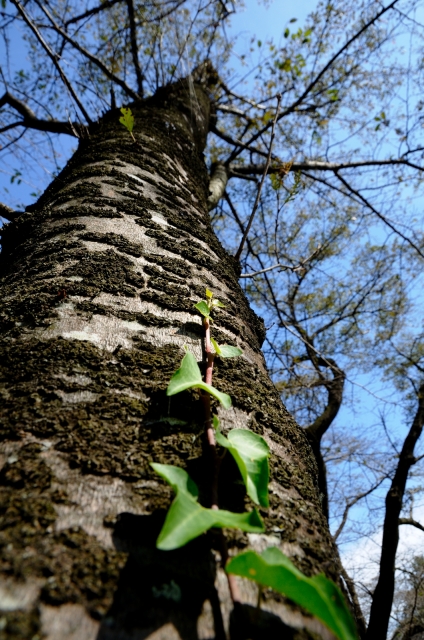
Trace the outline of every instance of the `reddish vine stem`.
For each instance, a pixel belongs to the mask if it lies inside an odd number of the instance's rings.
[[[205,380],[206,384],[212,385],[213,368],[215,355],[212,351],[210,336],[210,322],[208,318],[204,318],[203,322],[205,331],[205,336],[204,340],[206,364],[205,369]],[[212,422],[210,407],[210,395],[207,393],[203,395],[207,397],[207,402],[204,402],[205,408],[205,424],[207,440],[210,446],[216,448],[216,442]]]
[[[205,422],[205,433],[211,454],[212,460],[212,468],[211,509],[219,510],[218,499],[218,479],[221,460],[217,454],[216,445],[216,440],[212,421],[210,397],[209,393],[205,392],[201,396],[203,401]],[[212,350],[210,336],[210,320],[205,316],[203,323],[205,332],[204,337],[205,363],[205,380],[206,384],[212,385],[213,369],[215,355]],[[227,574],[227,578],[229,587],[230,594],[233,604],[240,603],[241,598],[235,575]],[[224,570],[229,557],[225,535],[221,528],[220,537],[221,565]]]
[[[233,604],[240,603],[241,601],[241,597],[238,584],[237,583],[236,576],[232,574],[226,574],[231,598]],[[227,563],[229,559],[228,549],[226,539],[221,528],[220,534],[221,533],[220,537],[221,565],[224,570]]]

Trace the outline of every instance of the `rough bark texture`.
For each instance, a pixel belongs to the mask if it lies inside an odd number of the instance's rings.
[[[227,306],[216,313],[214,335],[220,341],[241,346],[245,357],[215,363],[214,385],[233,397],[233,410],[219,412],[223,429],[246,427],[266,437],[272,450],[269,510],[262,511],[268,533],[262,536],[228,532],[230,555],[248,546],[259,549],[278,544],[307,575],[323,571],[338,583],[341,566],[320,507],[316,465],[305,435],[287,413],[267,375],[260,347],[264,337],[263,323],[251,311],[238,284],[236,264],[215,239],[207,214],[208,178],[202,154],[207,135],[210,106],[206,92],[198,86],[184,82],[162,89],[151,99],[133,105],[136,144],[118,121],[119,111],[109,112],[90,132],[68,164],[36,204],[3,229],[0,354],[1,432],[3,440],[0,479],[0,610],[1,639],[95,640],[175,639],[250,638],[291,638],[315,637],[322,627],[280,597],[265,592],[264,612],[255,612],[256,587],[240,582],[245,604],[233,611],[224,573],[216,568],[213,532],[174,552],[159,552],[154,545],[173,492],[150,468],[151,461],[184,466],[199,485],[204,505],[208,498],[208,459],[203,447],[202,406],[195,391],[168,398],[164,395],[169,379],[181,361],[184,344],[202,360],[201,320],[193,306],[209,287]],[[221,472],[220,507],[237,511],[250,507],[231,460],[225,459]]]

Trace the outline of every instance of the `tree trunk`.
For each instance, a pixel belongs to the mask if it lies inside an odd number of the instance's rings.
[[[119,121],[120,111],[108,112],[91,130],[65,168],[36,204],[3,229],[0,354],[2,458],[0,515],[1,523],[0,637],[9,639],[90,640],[245,638],[290,638],[310,637],[309,632],[288,631],[304,627],[326,635],[318,623],[272,593],[265,593],[263,611],[255,611],[256,586],[240,581],[243,605],[232,608],[224,571],[216,568],[216,537],[212,532],[173,552],[158,551],[154,544],[173,494],[149,466],[151,461],[184,466],[200,487],[201,500],[207,507],[209,462],[202,435],[202,408],[197,392],[186,392],[168,399],[164,392],[187,347],[202,361],[201,319],[193,306],[209,287],[227,306],[216,314],[215,338],[242,347],[244,357],[215,363],[214,385],[232,396],[233,410],[220,412],[222,428],[246,427],[264,436],[271,447],[270,509],[263,511],[267,535],[252,535],[230,530],[227,537],[230,556],[247,547],[280,546],[307,575],[322,571],[339,583],[340,563],[320,506],[315,460],[304,435],[282,405],[266,371],[260,348],[264,335],[263,323],[251,310],[237,282],[237,266],[215,238],[207,214],[208,178],[202,154],[208,130],[211,104],[205,91],[198,85],[183,81],[160,90],[153,98],[130,106],[135,116],[135,143]],[[238,512],[250,507],[231,461],[225,458],[220,478],[220,507]]]

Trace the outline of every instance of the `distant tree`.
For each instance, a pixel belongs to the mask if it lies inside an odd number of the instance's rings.
[[[424,558],[416,555],[408,565],[399,569],[401,576],[401,585],[399,585],[396,604],[398,613],[397,620],[398,625],[396,630],[392,637],[392,640],[419,640],[423,637],[424,631]]]

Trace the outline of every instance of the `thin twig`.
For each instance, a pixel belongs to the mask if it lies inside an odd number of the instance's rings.
[[[354,506],[358,502],[362,499],[368,496],[378,488],[387,478],[386,474],[384,477],[380,478],[378,482],[365,492],[359,494],[354,498],[350,501],[346,503],[341,522],[337,530],[333,536],[334,541],[336,542],[344,527],[345,526],[350,508]]]
[[[250,218],[247,225],[239,247],[235,255],[235,259],[239,261],[249,232],[260,201],[261,192],[268,170],[271,160],[272,148],[275,135],[275,125],[277,121],[282,97],[281,94],[277,94],[277,105],[271,131],[271,136],[268,154],[264,171],[261,181],[259,185],[255,201]]]
[[[23,120],[12,123],[1,128],[0,133],[3,133],[8,130],[17,126],[22,126],[37,130],[54,133],[62,133],[75,136],[77,138],[82,137],[86,130],[86,126],[79,123],[70,121],[66,122],[58,121],[53,119],[47,120],[39,119],[29,106],[22,101],[7,91],[0,99],[0,110],[4,105],[8,105],[17,111],[23,118]]]
[[[335,53],[305,89],[301,95],[288,107],[281,113],[279,120],[296,111],[298,106],[301,104],[335,62],[349,47],[357,39],[370,27],[376,22],[400,0],[393,0],[390,4],[384,7],[367,22]],[[246,145],[248,147],[265,133],[271,126],[267,123],[250,138]],[[243,150],[236,148],[231,154],[227,161],[229,163],[233,161]]]
[[[64,38],[67,42],[95,65],[111,80],[117,84],[131,97],[135,100],[139,100],[140,96],[128,86],[126,82],[111,72],[101,60],[92,54],[64,31],[56,22],[47,9],[36,0],[41,10],[42,10],[53,26],[54,30]],[[11,0],[16,4],[18,0]]]
[[[421,257],[424,258],[424,255],[420,248],[409,238],[402,233],[395,225],[376,209],[373,206],[358,190],[353,188],[339,173],[340,172],[334,171],[336,176],[348,190],[358,198],[385,224],[396,234],[409,244],[413,248],[414,248]]]
[[[58,62],[56,54],[51,49],[31,19],[29,18],[21,4],[16,0],[12,0],[13,3],[26,23],[33,32],[40,43],[52,61],[65,85],[73,98],[84,117],[88,123],[92,123],[92,121],[78,97],[73,88],[71,83],[68,79]]]
[[[123,0],[104,0],[101,4],[78,15],[68,20],[64,23],[66,27],[83,19],[88,18],[106,9],[110,8],[116,4],[125,1]]]
[[[128,13],[130,26],[130,36],[132,57],[137,80],[138,92],[141,97],[143,96],[143,73],[142,73],[138,57],[137,30],[136,32],[135,14],[133,0],[127,0]]]
[[[241,274],[238,278],[249,278],[261,274],[268,272],[277,268],[279,268],[283,271],[288,270],[295,272],[305,269],[305,264],[311,260],[321,249],[321,245],[319,244],[312,254],[295,266],[282,264],[282,263],[277,264],[251,273]]]

